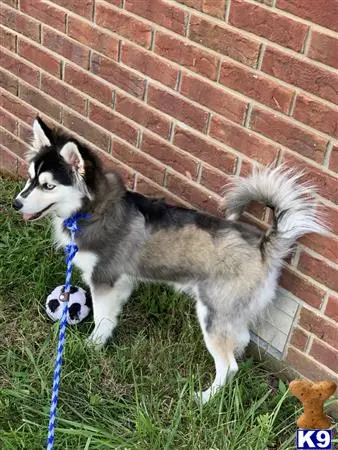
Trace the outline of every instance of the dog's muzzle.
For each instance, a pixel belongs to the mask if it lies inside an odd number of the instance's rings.
[[[23,203],[17,198],[16,197],[14,201],[13,201],[12,205],[15,210],[19,210],[23,207]]]

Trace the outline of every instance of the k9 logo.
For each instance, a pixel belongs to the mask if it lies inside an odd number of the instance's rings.
[[[332,430],[312,430],[298,429],[296,437],[296,446],[297,450],[314,449],[312,450],[327,449],[329,450],[332,449]]]

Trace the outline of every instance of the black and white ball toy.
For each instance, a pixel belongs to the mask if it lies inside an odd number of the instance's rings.
[[[76,286],[71,286],[69,298],[67,320],[68,324],[73,325],[77,324],[88,316],[92,307],[90,295],[80,287]],[[62,301],[59,300],[60,296],[64,291],[64,286],[62,285],[55,288],[48,296],[46,302],[46,310],[47,314],[53,321],[60,320],[62,315],[63,307]]]

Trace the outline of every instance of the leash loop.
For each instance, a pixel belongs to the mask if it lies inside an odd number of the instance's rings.
[[[70,231],[70,243],[65,247],[66,263],[66,276],[64,290],[60,297],[63,307],[61,320],[60,320],[58,344],[54,372],[52,394],[49,419],[47,446],[47,450],[52,450],[54,446],[55,434],[55,425],[61,373],[63,351],[65,343],[66,328],[67,324],[68,303],[71,285],[71,278],[73,266],[73,260],[78,250],[78,248],[75,242],[75,234],[79,231],[78,220],[88,218],[88,214],[84,213],[77,213],[64,221],[64,227]]]

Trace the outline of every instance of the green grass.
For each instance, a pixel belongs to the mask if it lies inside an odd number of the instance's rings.
[[[165,287],[147,285],[139,288],[125,308],[113,338],[105,350],[97,353],[85,347],[84,340],[92,326],[90,321],[68,329],[61,383],[56,434],[56,449],[112,449],[163,450],[175,449],[246,450],[285,449],[294,448],[295,419],[298,409],[297,401],[290,396],[283,382],[275,378],[251,359],[243,359],[238,375],[206,406],[195,405],[193,392],[203,386],[208,386],[214,373],[213,363],[204,346],[191,301]],[[44,298],[56,285],[64,283],[63,253],[52,250],[50,235],[49,221],[25,224],[9,205],[20,184],[14,181],[0,180],[1,211],[0,236],[1,267],[0,273],[0,447],[5,450],[43,449],[46,436],[58,326],[49,321],[44,310]],[[80,281],[79,273],[73,281]]]

